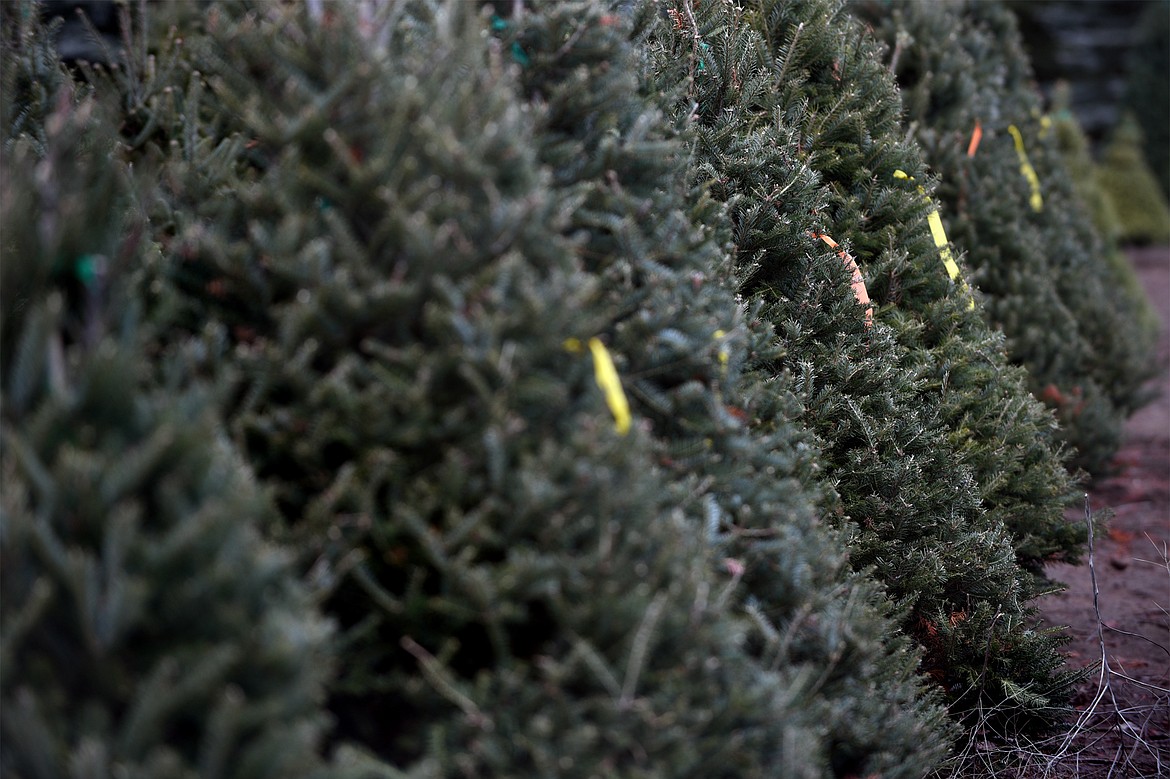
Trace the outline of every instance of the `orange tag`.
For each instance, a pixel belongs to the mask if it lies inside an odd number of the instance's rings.
[[[967,157],[973,157],[975,154],[982,137],[982,130],[980,121],[977,118],[975,125],[969,144],[967,152]]]
[[[872,325],[872,306],[864,280],[859,268],[853,258],[830,237],[822,233],[813,231],[812,236],[820,239],[830,247],[837,250],[837,255],[844,260],[846,265],[851,272],[851,285],[857,301],[866,307],[865,319],[867,328]]]

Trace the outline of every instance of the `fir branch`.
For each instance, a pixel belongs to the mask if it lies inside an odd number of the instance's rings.
[[[618,704],[621,709],[629,708],[632,703],[639,677],[642,671],[657,622],[662,615],[667,600],[666,593],[659,592],[647,607],[633,640],[626,665],[626,671]]]
[[[437,658],[407,635],[400,639],[400,645],[416,658],[425,677],[440,694],[463,711],[470,723],[477,728],[490,731],[495,727],[493,720],[489,717],[467,696],[458,689],[458,683]]]

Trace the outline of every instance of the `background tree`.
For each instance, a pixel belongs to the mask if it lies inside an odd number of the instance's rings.
[[[1152,338],[1161,326],[1158,314],[1149,300],[1121,245],[1121,224],[1113,200],[1106,192],[1099,179],[1098,167],[1091,155],[1089,143],[1078,122],[1068,109],[1064,90],[1058,87],[1055,91],[1050,113],[1055,142],[1063,158],[1076,194],[1091,216],[1104,245],[1106,260],[1112,268],[1115,282],[1125,288],[1124,296],[1134,304],[1133,317],[1139,324],[1138,335],[1149,341],[1148,349],[1153,350]]]
[[[1160,184],[1163,195],[1170,200],[1170,126],[1165,119],[1170,109],[1170,83],[1163,77],[1170,67],[1170,2],[1164,0],[1143,3],[1142,13],[1136,26],[1137,40],[1129,53],[1127,79],[1124,106],[1136,116],[1144,139],[1143,154]]]
[[[1005,333],[1012,359],[1028,368],[1033,393],[1056,411],[1066,440],[1076,448],[1074,463],[1096,473],[1104,470],[1118,445],[1123,419],[1142,401],[1142,385],[1151,374],[1150,347],[1153,336],[1131,314],[1141,306],[1126,299],[1119,276],[1133,271],[1109,265],[1107,252],[1077,198],[1048,120],[1044,120],[1011,14],[999,3],[904,4],[889,7],[876,4],[858,6],[892,48],[891,60],[904,91],[907,112],[925,156],[940,177],[939,195],[949,219],[951,237],[967,252],[991,322]],[[953,36],[957,45],[943,45]]]
[[[921,392],[932,397],[959,461],[972,468],[981,501],[993,524],[1002,523],[1012,535],[1020,564],[1037,574],[1047,561],[1077,559],[1084,535],[1064,521],[1063,510],[1073,489],[1056,441],[1052,416],[1029,396],[1026,372],[1007,363],[1002,338],[991,330],[972,301],[963,268],[946,266],[951,249],[938,246],[929,220],[942,220],[922,184],[929,186],[919,148],[905,140],[897,91],[876,47],[838,7],[814,3],[788,17],[776,11],[757,17],[768,26],[769,45],[801,76],[789,78],[780,87],[786,113],[800,120],[809,166],[819,174],[830,195],[825,210],[832,220],[834,239],[850,248],[853,257],[865,270],[870,297],[879,304],[878,315],[894,329],[925,383]],[[796,42],[796,51],[785,50],[784,35],[807,19],[839,36],[839,42],[818,52],[817,44]]]
[[[889,136],[876,141],[858,106],[874,104],[896,119],[896,95],[890,82],[849,78],[868,53],[857,29],[840,8],[817,3],[770,3],[739,10],[723,4],[673,4],[655,35],[655,65],[663,84],[678,79],[688,86],[676,116],[693,121],[697,179],[728,208],[743,292],[763,299],[788,356],[772,370],[792,369],[805,406],[805,420],[822,438],[827,471],[839,491],[853,565],[872,566],[894,595],[913,605],[903,626],[928,651],[924,667],[948,689],[957,714],[980,699],[1000,711],[1048,716],[1069,679],[1059,669],[1058,637],[1030,630],[1027,601],[1035,593],[1031,579],[1021,571],[1003,521],[979,507],[979,484],[958,443],[964,433],[948,428],[944,384],[929,381],[924,366],[933,362],[925,342],[901,333],[924,326],[891,307],[878,307],[871,326],[849,290],[849,274],[840,252],[859,256],[847,239],[831,250],[819,236],[848,235],[852,211],[842,208],[851,167],[890,152]],[[934,286],[934,301],[953,293],[931,252],[932,275],[920,270],[912,280]],[[1051,449],[1040,450],[1058,478],[1065,478]],[[988,635],[995,635],[997,663],[986,665]],[[971,300],[955,291],[954,316],[961,316]],[[921,229],[925,207],[905,198]],[[909,264],[896,243],[885,258]],[[926,307],[932,296],[911,286]],[[886,198],[903,195],[882,183]],[[879,180],[893,182],[894,164]],[[1044,418],[1028,409],[1032,424]],[[1059,506],[1059,492],[1046,498]],[[1004,608],[1015,616],[1002,621]]]
[[[1144,159],[1144,144],[1142,131],[1133,114],[1125,113],[1102,152],[1097,173],[1099,185],[1112,202],[1119,221],[1120,233],[1119,238],[1122,242],[1141,244],[1153,243],[1162,244],[1170,242],[1170,207],[1158,181]]]

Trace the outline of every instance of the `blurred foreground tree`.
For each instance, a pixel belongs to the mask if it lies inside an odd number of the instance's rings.
[[[258,529],[273,510],[224,436],[207,393],[150,385],[136,305],[125,295],[124,273],[150,251],[140,216],[132,213],[112,130],[100,121],[93,101],[73,94],[59,66],[46,86],[51,104],[37,133],[5,134],[0,229],[3,233],[2,354],[0,553],[1,631],[0,658],[0,768],[5,775],[35,777],[123,775],[149,777],[301,777],[329,775],[319,752],[328,721],[322,704],[332,669],[331,628],[297,577],[288,555],[262,539]],[[5,40],[5,86],[53,60],[44,39]],[[27,105],[11,102],[26,93],[4,89],[5,130]]]

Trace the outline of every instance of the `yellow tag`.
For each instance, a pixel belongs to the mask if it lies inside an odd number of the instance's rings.
[[[928,221],[932,235],[949,276],[953,280],[958,280],[960,271],[954,260],[949,248],[949,243],[938,210],[933,208],[928,217]]]
[[[601,340],[593,336],[588,343],[594,359],[595,377],[597,383],[604,393],[608,405],[615,420],[615,429],[621,435],[627,434],[630,428],[631,418],[628,402],[612,359]]]
[[[728,369],[729,359],[729,353],[725,346],[721,345],[719,349],[718,356],[721,365],[723,374],[726,375]],[[718,329],[713,334],[713,339],[717,341],[725,337],[726,333],[722,329]]]
[[[918,191],[933,205],[928,216],[928,223],[932,236],[949,277],[958,283],[964,291],[969,293],[969,289],[966,284],[960,277],[960,270],[955,261],[949,247],[949,242],[939,212],[925,192],[924,188],[919,186]],[[902,170],[896,170],[893,175],[896,179],[914,180]],[[968,309],[974,309],[974,300],[972,296],[969,300]]]
[[[1043,203],[1038,176],[1030,163],[1025,150],[1022,135],[1018,128],[1013,124],[1007,128],[1013,137],[1017,154],[1019,158],[1021,171],[1031,188],[1030,205],[1035,212],[1043,211]]]

